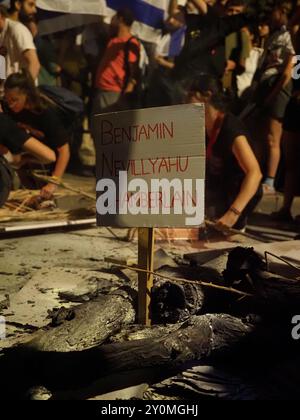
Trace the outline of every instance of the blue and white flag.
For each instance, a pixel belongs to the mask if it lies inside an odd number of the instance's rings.
[[[77,26],[81,24],[97,21],[97,17],[102,16],[106,18],[107,23],[119,8],[127,7],[133,11],[136,19],[133,29],[134,34],[145,41],[152,42],[156,42],[161,33],[164,21],[168,14],[169,0],[76,0],[37,0],[37,5],[42,11],[40,14],[40,29],[41,33],[48,33]]]
[[[126,7],[132,10],[136,18],[133,28],[133,33],[143,40],[150,42],[157,42],[161,34],[161,30],[163,27],[164,21],[167,17],[169,5],[169,0],[106,0],[108,8],[108,16],[112,16],[118,9]]]
[[[108,22],[118,9],[126,7],[132,10],[136,18],[133,30],[134,34],[144,41],[152,42],[156,42],[160,36],[164,21],[167,17],[170,0],[74,0],[37,0],[37,5],[39,9],[39,28],[41,34],[47,34],[98,21],[100,16],[105,17],[105,21]],[[0,0],[0,4],[9,4],[9,0]]]

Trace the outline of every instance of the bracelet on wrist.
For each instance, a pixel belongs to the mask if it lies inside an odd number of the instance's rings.
[[[241,212],[234,207],[231,207],[230,210],[231,212],[235,214],[235,215],[240,217],[242,213],[243,212]]]

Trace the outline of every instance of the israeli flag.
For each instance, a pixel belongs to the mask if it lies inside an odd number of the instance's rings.
[[[108,8],[108,17],[110,17],[114,14],[116,10],[126,7],[132,10],[135,16],[136,20],[133,26],[133,33],[138,36],[141,40],[155,43],[159,40],[164,23],[164,21],[167,17],[170,0],[106,0]]]
[[[170,0],[74,0],[37,0],[37,5],[39,9],[39,26],[40,34],[47,34],[98,21],[100,16],[105,17],[105,21],[109,23],[112,17],[118,9],[126,7],[132,10],[136,18],[133,30],[134,34],[144,41],[153,42],[157,42],[161,34],[164,22],[168,15]],[[9,4],[9,0],[0,0],[0,4]],[[179,0],[180,3],[186,0]]]
[[[132,10],[136,18],[133,30],[134,34],[144,41],[153,42],[157,42],[161,33],[164,21],[167,17],[170,0],[69,0],[37,0],[37,4],[40,10],[39,16],[40,24],[40,33],[45,34],[77,26],[81,24],[96,22],[99,20],[99,16],[105,17],[105,21],[109,23],[112,17],[118,9],[126,7]]]

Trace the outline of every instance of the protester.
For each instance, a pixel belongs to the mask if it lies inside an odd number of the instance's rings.
[[[263,49],[258,47],[259,43],[258,34],[258,29],[250,25],[247,29],[249,33],[250,50],[249,57],[245,61],[245,71],[236,77],[237,87],[237,93],[239,98],[243,98],[243,100],[249,100],[248,94],[248,90],[250,89],[257,70],[259,62],[263,53]]]
[[[35,81],[39,75],[40,65],[32,35],[28,29],[22,23],[13,21],[7,17],[7,11],[5,7],[0,5],[0,54],[6,57],[6,68],[7,76],[19,71],[24,68],[28,70]]]
[[[226,66],[225,51],[225,42],[226,36],[239,30],[248,24],[248,17],[242,14],[221,18],[209,4],[203,1],[205,8],[195,16],[190,17],[187,8],[185,12],[187,27],[186,39],[185,44],[179,56],[175,58],[175,66],[170,76],[163,79],[160,82],[161,97],[165,105],[171,105],[183,103],[190,82],[203,73],[210,74],[221,80],[224,74]],[[151,103],[147,105],[153,106]]]
[[[42,95],[36,87],[31,77],[25,72],[12,75],[5,81],[5,109],[24,130],[38,139],[56,153],[56,161],[51,175],[58,179],[62,178],[68,165],[70,158],[70,148],[69,143],[70,137],[70,133],[65,129],[57,111],[51,102],[49,103],[46,97]],[[57,187],[52,184],[48,184],[40,190],[43,198],[51,198]]]
[[[268,38],[270,35],[269,17],[265,17],[261,19],[258,27],[259,35],[259,43],[258,47],[263,48],[265,47],[265,44],[268,39]]]
[[[280,211],[272,215],[273,219],[282,222],[293,222],[292,209],[294,199],[300,192],[299,184],[300,174],[300,167],[299,163],[300,153],[300,123],[299,119],[300,113],[300,79],[299,72],[295,71],[293,81],[293,95],[287,107],[284,120],[283,127],[284,132],[282,141],[284,154],[285,171],[284,194],[284,202]],[[300,6],[294,15],[292,23],[293,42],[298,55],[300,52],[300,31],[299,27],[300,19]],[[297,60],[298,68],[299,66],[299,60]]]
[[[155,52],[155,66],[150,79],[146,97],[146,106],[151,107],[169,105],[169,97],[164,98],[163,92],[166,81],[172,77],[172,71],[175,67],[175,59],[180,53],[184,44],[186,34],[185,17],[182,11],[179,8],[172,11],[165,23],[165,28],[163,33],[159,40],[158,40]]]
[[[12,154],[12,159],[11,164],[18,168],[23,166],[34,159],[39,162],[45,164],[49,164],[55,162],[56,158],[55,153],[47,146],[33,137],[23,129],[19,128],[15,122],[7,115],[1,112],[0,113],[0,155],[6,155],[8,151]]]
[[[237,32],[232,33],[226,37],[225,45],[226,67],[223,79],[223,84],[224,88],[237,93],[237,77],[245,71],[246,65],[246,61],[250,55],[250,51],[251,43],[249,31],[245,28],[243,28]],[[226,7],[226,16],[232,16],[237,15],[245,12],[246,8],[246,4],[244,0],[228,0]]]
[[[30,21],[36,17],[37,11],[36,0],[11,0],[10,3],[9,16],[12,20],[20,22],[26,25],[28,21]]]
[[[104,55],[98,68],[95,84],[97,91],[94,101],[93,114],[115,110],[129,109],[130,107],[128,100],[130,96],[135,90],[139,81],[139,69],[140,43],[132,34],[131,30],[134,20],[134,14],[128,9],[123,9],[118,11],[112,20],[111,27],[111,31],[112,37],[108,44]]]
[[[248,218],[258,203],[261,197],[260,186],[262,175],[259,165],[249,143],[249,136],[245,127],[234,115],[227,111],[220,83],[208,75],[199,78],[192,84],[188,99],[188,103],[204,103],[205,107],[207,142],[206,202],[206,216],[217,220],[219,224],[228,227],[234,227],[238,229],[244,229]]]
[[[217,37],[219,28],[217,27],[220,20],[219,16],[212,5],[207,1],[201,0],[189,0],[184,8],[179,8],[177,0],[171,0],[170,5],[170,12],[174,13],[179,9],[184,15],[186,26],[186,32],[185,45],[181,55],[177,58],[175,72],[181,78],[188,76],[192,77],[202,73],[208,73],[218,78],[222,78],[226,66],[225,57],[225,38],[227,34],[222,35],[221,39],[216,42],[212,41],[211,45],[205,46],[213,32]],[[191,54],[195,44],[202,45],[202,47],[198,54]],[[184,69],[180,67],[184,65]]]
[[[263,110],[265,117],[265,136],[268,146],[268,162],[266,176],[264,183],[264,189],[265,193],[275,193],[275,181],[280,161],[281,152],[280,148],[282,135],[282,124],[287,105],[290,99],[292,91],[292,85],[293,59],[295,52],[292,42],[291,35],[287,28],[289,14],[291,11],[291,4],[285,1],[278,4],[273,10],[270,20],[271,33],[265,45],[264,52],[259,64],[259,68],[255,78],[258,83],[258,87],[256,91],[256,97],[258,104]]]

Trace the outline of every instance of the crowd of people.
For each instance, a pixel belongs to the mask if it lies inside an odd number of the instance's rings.
[[[85,168],[80,160],[79,153],[82,140],[84,118],[88,120],[91,134],[94,138],[93,115],[122,110],[203,102],[206,106],[207,159],[206,202],[207,216],[226,226],[244,229],[248,218],[264,194],[273,194],[281,185],[285,196],[283,208],[273,216],[276,220],[291,221],[293,201],[299,190],[300,125],[298,121],[300,110],[300,77],[297,73],[297,54],[300,49],[300,7],[292,0],[274,0],[270,9],[261,14],[246,0],[171,0],[168,13],[161,36],[156,43],[145,42],[131,29],[135,19],[133,11],[127,8],[117,11],[109,26],[102,22],[80,28],[45,36],[39,35],[35,0],[12,0],[10,10],[0,5],[0,53],[6,60],[6,79],[0,89],[1,102],[0,117],[0,154],[22,173],[38,163],[47,164],[51,175],[60,180],[67,170],[87,175],[93,173],[93,168]],[[84,104],[84,113],[64,106],[63,99],[69,99],[71,95],[78,95]],[[41,196],[46,199],[51,198],[56,188],[54,183],[42,186]],[[60,100],[50,95],[51,91],[43,89],[44,85],[60,90]],[[62,117],[62,108],[74,117],[71,125]]]

